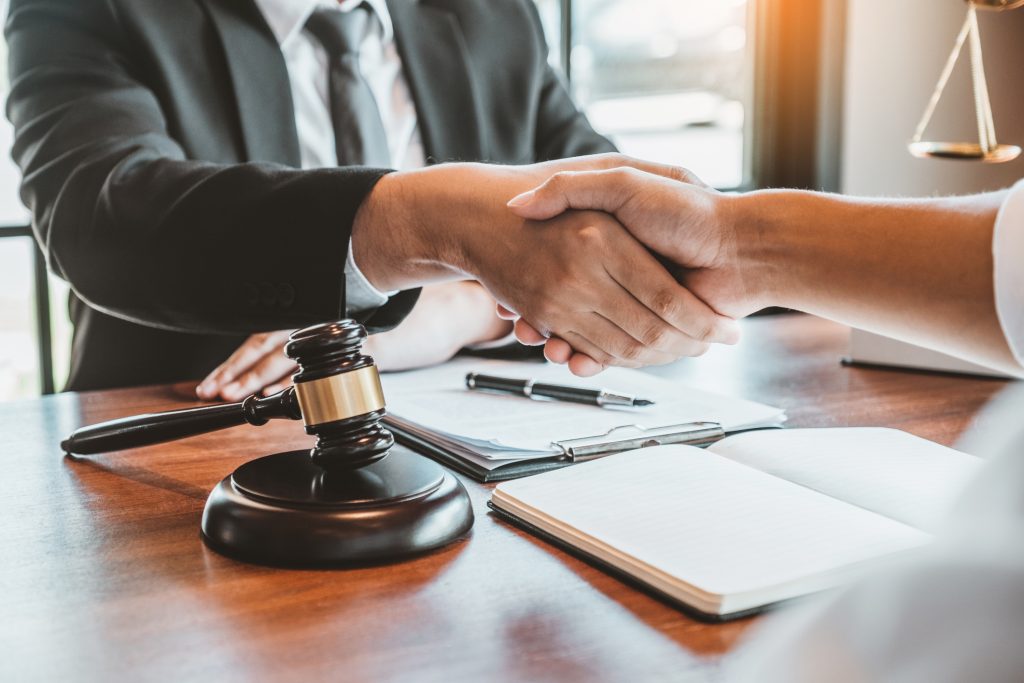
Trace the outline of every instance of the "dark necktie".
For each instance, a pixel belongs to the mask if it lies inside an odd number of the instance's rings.
[[[368,84],[359,69],[359,48],[365,36],[370,15],[365,4],[349,12],[327,9],[315,10],[305,26],[325,48],[329,59],[329,80],[330,105],[339,165],[361,165],[379,167],[390,167],[391,163],[386,134],[378,107]]]

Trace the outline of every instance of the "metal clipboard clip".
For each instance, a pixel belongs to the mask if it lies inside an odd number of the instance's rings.
[[[592,436],[553,442],[552,445],[562,451],[563,455],[575,463],[584,462],[620,452],[658,445],[683,444],[700,446],[710,444],[724,437],[725,433],[720,424],[712,422],[693,422],[689,423],[657,427],[648,429],[640,425],[624,425],[613,428],[601,435]]]

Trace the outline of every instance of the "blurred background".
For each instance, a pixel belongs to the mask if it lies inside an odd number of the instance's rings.
[[[1024,175],[1024,160],[995,167],[966,162],[913,159],[905,150],[964,17],[963,0],[691,0],[536,0],[551,49],[551,59],[596,127],[628,154],[685,166],[719,189],[740,191],[766,187],[799,187],[873,195],[924,195],[973,192],[1007,186]],[[31,237],[28,214],[18,198],[18,172],[10,161],[11,129],[5,118],[0,124],[0,401],[59,391],[67,371],[70,328],[66,313],[67,286],[45,272]],[[1024,90],[1017,81],[1024,50],[1024,11],[981,14],[981,28],[995,119],[1001,141],[1024,144]],[[971,140],[976,134],[968,71],[960,64],[937,114],[928,137]],[[3,49],[2,93],[6,92],[6,53]]]

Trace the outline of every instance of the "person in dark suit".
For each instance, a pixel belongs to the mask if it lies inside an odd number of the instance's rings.
[[[550,67],[536,11],[529,0],[393,0],[371,3],[258,2],[254,0],[13,0],[6,27],[11,78],[8,114],[17,131],[13,154],[24,174],[22,193],[51,268],[70,283],[74,337],[68,389],[78,390],[174,381],[205,376],[255,332],[298,327],[351,313],[375,333],[392,328],[413,310],[421,285],[468,277],[479,279],[504,303],[608,363],[658,362],[701,349],[705,341],[734,334],[727,321],[706,308],[684,311],[674,303],[679,287],[665,271],[629,282],[651,256],[606,216],[582,214],[539,229],[511,216],[503,201],[563,168],[552,164],[517,168],[446,162],[522,164],[613,150],[576,109]],[[401,128],[359,53],[372,30],[393,53],[390,98],[404,85],[413,114]],[[304,83],[287,48],[288,31],[306,36],[323,73]],[[329,160],[317,146],[317,107],[303,109],[303,88],[318,88],[334,146]],[[357,35],[334,20],[312,22],[323,13],[368,15]],[[388,173],[416,152],[431,169]],[[621,159],[596,157],[571,167],[618,165]],[[396,144],[393,134],[410,126],[414,132]],[[377,99],[376,119],[363,115]],[[304,17],[281,21],[302,6]]]

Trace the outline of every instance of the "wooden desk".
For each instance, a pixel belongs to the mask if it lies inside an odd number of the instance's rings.
[[[442,551],[401,565],[341,571],[287,571],[240,564],[209,551],[198,538],[203,501],[215,483],[244,460],[273,451],[299,447],[308,441],[297,423],[242,428],[159,447],[71,461],[61,456],[58,441],[78,425],[128,414],[185,406],[188,387],[156,387],[50,397],[0,407],[0,680],[180,680],[523,681],[632,681],[677,680],[714,669],[754,620],[707,626],[492,518],[484,508],[490,488],[467,481],[478,517],[470,537]],[[980,407],[1005,385],[1000,381],[841,367],[846,328],[795,315],[746,322],[744,344],[660,372],[709,388],[787,407],[791,426],[891,425],[949,445],[970,425]]]

